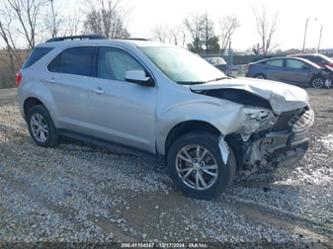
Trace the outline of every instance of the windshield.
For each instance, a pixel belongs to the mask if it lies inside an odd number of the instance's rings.
[[[219,70],[200,57],[184,49],[175,47],[141,47],[142,51],[171,79],[179,84],[187,85],[196,84],[202,84],[211,81],[227,78],[227,76]]]

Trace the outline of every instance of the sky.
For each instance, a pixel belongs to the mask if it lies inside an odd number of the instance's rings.
[[[151,38],[152,30],[156,25],[174,25],[181,24],[185,18],[194,14],[198,14],[207,12],[210,17],[215,23],[216,34],[218,34],[218,22],[223,16],[230,15],[237,15],[241,25],[237,30],[232,40],[232,47],[236,50],[241,51],[252,48],[259,41],[253,9],[257,9],[266,8],[269,14],[273,16],[278,12],[278,29],[275,35],[274,41],[280,49],[298,48],[302,48],[306,19],[309,18],[308,31],[306,43],[306,48],[316,48],[318,44],[320,28],[323,24],[323,30],[321,44],[321,48],[333,48],[333,21],[331,17],[333,14],[333,0],[233,0],[226,1],[224,0],[120,0],[122,8],[126,10],[127,27],[133,37]],[[64,14],[72,15],[71,13],[79,11],[87,0],[53,0],[60,7]]]

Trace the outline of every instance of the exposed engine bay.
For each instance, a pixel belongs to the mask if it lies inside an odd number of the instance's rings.
[[[308,148],[309,137],[307,139],[307,132],[314,122],[314,113],[308,105],[293,110],[283,111],[275,113],[270,101],[260,96],[242,89],[224,88],[219,89],[214,89],[195,91],[197,93],[234,102],[243,105],[242,111],[248,118],[242,121],[242,127],[235,133],[226,135],[224,139],[231,148],[235,154],[237,163],[238,169],[242,171],[254,172],[260,169],[279,166],[282,162],[293,161],[292,159],[300,159],[304,154]],[[279,110],[284,109],[279,107]]]

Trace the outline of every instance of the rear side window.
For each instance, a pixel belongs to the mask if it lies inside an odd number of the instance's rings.
[[[286,62],[286,67],[296,69],[302,69],[305,65],[306,67],[305,63],[304,63],[301,61],[290,59],[289,58]]]
[[[53,72],[71,74],[86,76],[93,76],[94,68],[94,63],[95,47],[76,47],[67,49],[62,52],[49,64],[48,69],[49,71]]]
[[[44,56],[52,50],[54,48],[46,47],[36,47],[29,56],[25,63],[24,64],[22,68],[24,69],[29,67],[35,63]]]

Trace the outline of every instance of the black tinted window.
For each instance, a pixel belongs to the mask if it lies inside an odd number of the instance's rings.
[[[317,56],[304,56],[301,58],[303,58],[315,63],[325,63],[325,62],[321,57]]]
[[[127,71],[132,70],[145,70],[139,63],[139,62],[126,52],[122,50],[118,49],[105,47],[101,47],[99,55],[97,71],[97,75],[99,78],[117,80],[121,81],[125,81],[125,75]]]
[[[326,61],[322,58],[319,56],[312,56],[314,57],[310,58],[310,61],[317,63],[321,63],[325,64]]]
[[[34,64],[36,62],[53,49],[54,48],[39,47],[37,48],[35,48],[29,56],[25,63],[24,62],[23,68],[27,68]]]
[[[74,48],[70,48],[65,50],[61,53],[50,63],[48,67],[49,71],[54,72],[71,74],[87,76],[92,76],[94,69],[94,62],[93,64],[94,59],[95,47],[76,47]]]
[[[303,58],[313,62],[318,63],[321,61],[319,57],[311,56],[304,56]]]

